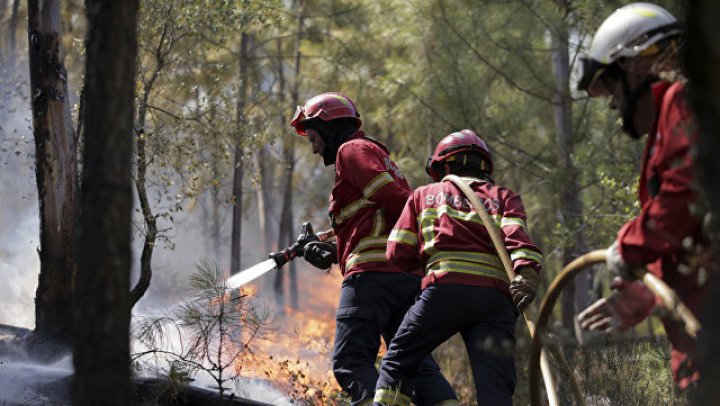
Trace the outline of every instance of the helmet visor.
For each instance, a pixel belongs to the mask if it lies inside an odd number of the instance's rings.
[[[579,78],[577,86],[577,90],[586,91],[591,97],[600,96],[609,93],[605,87],[600,79],[606,71],[607,65],[599,62],[592,58],[585,56],[579,56]]]
[[[297,106],[296,110],[292,119],[290,125],[295,128],[296,132],[300,135],[306,136],[306,134],[304,122],[307,118],[305,114],[304,108],[301,106]]]

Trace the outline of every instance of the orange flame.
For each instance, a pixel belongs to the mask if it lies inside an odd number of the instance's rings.
[[[307,272],[306,277],[300,279],[300,300],[299,309],[284,308],[284,314],[274,314],[273,330],[268,336],[268,340],[256,343],[255,353],[251,360],[245,360],[241,363],[236,363],[236,369],[242,369],[242,376],[268,380],[279,390],[294,400],[305,404],[318,405],[335,404],[341,392],[334,379],[331,363],[335,323],[334,316],[341,285],[342,277],[336,269],[329,275],[312,275],[313,271],[302,269],[297,272]],[[248,285],[253,293],[257,291],[257,285]]]

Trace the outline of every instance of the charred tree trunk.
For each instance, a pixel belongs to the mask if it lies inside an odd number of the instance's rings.
[[[61,36],[60,0],[35,0],[28,3],[28,24],[30,79],[32,99],[33,125],[36,153],[36,171],[40,216],[40,272],[35,301],[36,329],[38,336],[69,344],[71,337],[73,278],[75,270],[75,224],[78,208],[78,169],[73,124],[71,119]],[[16,19],[16,3],[13,12]]]
[[[82,249],[78,269],[74,337],[74,358],[73,405],[128,405],[131,401],[129,341],[130,308],[129,283],[132,256],[130,243],[132,202],[131,163],[133,136],[133,102],[137,48],[136,36],[138,0],[111,2],[96,0],[86,0],[86,12],[89,25],[86,43],[85,128],[86,135],[83,154],[83,174],[79,236],[79,245]]]
[[[717,158],[717,153],[720,149],[720,68],[720,50],[717,45],[720,41],[720,27],[717,23],[720,19],[720,11],[715,0],[691,0],[689,4],[686,24],[687,30],[684,60],[689,78],[689,95],[691,104],[697,116],[699,127],[699,144],[696,150],[697,158],[696,168],[698,172],[701,191],[709,206],[710,215],[709,229],[716,259],[720,254],[720,190],[717,186],[717,182],[720,177],[720,162]],[[702,320],[703,331],[699,343],[699,352],[698,356],[702,377],[694,404],[701,405],[716,403],[720,396],[720,387],[716,384],[720,379],[720,303],[720,281],[718,265],[715,261],[712,271],[715,275]]]
[[[244,32],[241,35],[239,62],[239,83],[238,96],[236,108],[236,138],[233,183],[233,210],[231,246],[231,266],[230,273],[235,274],[241,270],[241,250],[242,232],[243,192],[244,164],[243,160],[244,150],[245,110],[247,102],[248,76],[249,60],[248,55],[249,35]]]
[[[554,117],[556,132],[557,154],[562,176],[560,180],[560,190],[559,221],[567,227],[573,234],[574,245],[564,248],[562,255],[562,263],[565,264],[586,250],[581,224],[582,216],[582,203],[580,197],[580,189],[577,177],[577,171],[571,157],[574,150],[572,118],[572,100],[570,94],[569,77],[570,73],[569,54],[569,29],[566,22],[570,11],[570,4],[566,1],[558,1],[559,5],[565,13],[560,20],[553,37],[552,65],[555,82],[554,103]],[[589,305],[592,282],[591,274],[585,273],[576,278],[563,292],[562,303],[562,315],[563,325],[570,330],[574,330],[574,315]]]

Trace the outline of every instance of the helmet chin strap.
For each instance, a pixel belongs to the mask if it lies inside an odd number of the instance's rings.
[[[639,99],[649,90],[651,85],[659,79],[655,75],[650,75],[635,89],[631,91],[626,74],[623,70],[621,77],[621,82],[626,99],[621,111],[622,123],[622,130],[632,138],[634,139],[638,139],[642,136],[635,127],[634,121],[634,117],[637,111]]]

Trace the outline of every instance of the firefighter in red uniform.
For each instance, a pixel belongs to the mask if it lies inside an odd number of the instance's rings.
[[[385,252],[389,231],[397,219],[411,190],[407,182],[390,157],[385,146],[367,136],[360,129],[360,116],[351,100],[343,94],[330,92],[310,98],[303,107],[299,107],[291,123],[297,133],[308,137],[314,153],[322,156],[326,166],[335,165],[335,184],[330,195],[329,214],[336,238],[336,244],[321,242],[310,243],[305,249],[304,258],[318,268],[326,269],[339,260],[341,272],[344,277],[336,317],[336,332],[333,356],[333,370],[338,383],[351,397],[352,405],[371,404],[378,375],[375,365],[381,336],[389,343],[407,310],[419,292],[421,273],[406,273],[385,260]],[[413,399],[417,405],[456,404],[456,395],[429,355],[422,362],[418,382]]]
[[[491,178],[493,161],[485,142],[469,129],[447,135],[438,145],[427,163],[427,171],[436,182],[419,188],[412,193],[389,238],[386,254],[391,263],[410,273],[421,267],[425,272],[420,298],[408,311],[382,362],[375,395],[375,405],[409,405],[412,385],[418,375],[418,367],[425,356],[456,333],[461,334],[467,348],[474,379],[478,403],[496,406],[511,405],[516,379],[513,355],[517,309],[525,306],[533,300],[540,278],[542,254],[527,235],[525,211],[519,195],[508,189],[495,185]],[[446,174],[455,174],[462,177],[485,205],[488,213],[502,229],[505,245],[511,257],[516,278],[510,282],[487,230],[464,194],[452,182],[440,180]]]
[[[619,111],[624,132],[636,139],[648,133],[641,169],[639,189],[640,214],[621,228],[615,241],[608,250],[607,266],[611,273],[622,278],[614,282],[617,292],[608,299],[601,299],[579,315],[580,325],[589,330],[622,331],[642,321],[650,312],[656,299],[636,282],[632,282],[631,267],[647,266],[648,271],[663,279],[695,314],[699,315],[707,288],[707,274],[692,264],[704,245],[700,222],[690,212],[696,198],[691,186],[694,177],[691,150],[697,136],[694,121],[687,104],[684,82],[663,80],[658,76],[665,72],[677,71],[677,59],[682,31],[674,16],[661,7],[647,3],[633,3],[617,10],[603,22],[596,33],[588,56],[581,59],[582,69],[579,87],[592,97],[607,96],[611,98],[610,107]],[[691,356],[695,343],[685,332],[683,326],[665,317],[663,323],[672,346],[671,365],[674,381],[682,391],[700,378]]]

